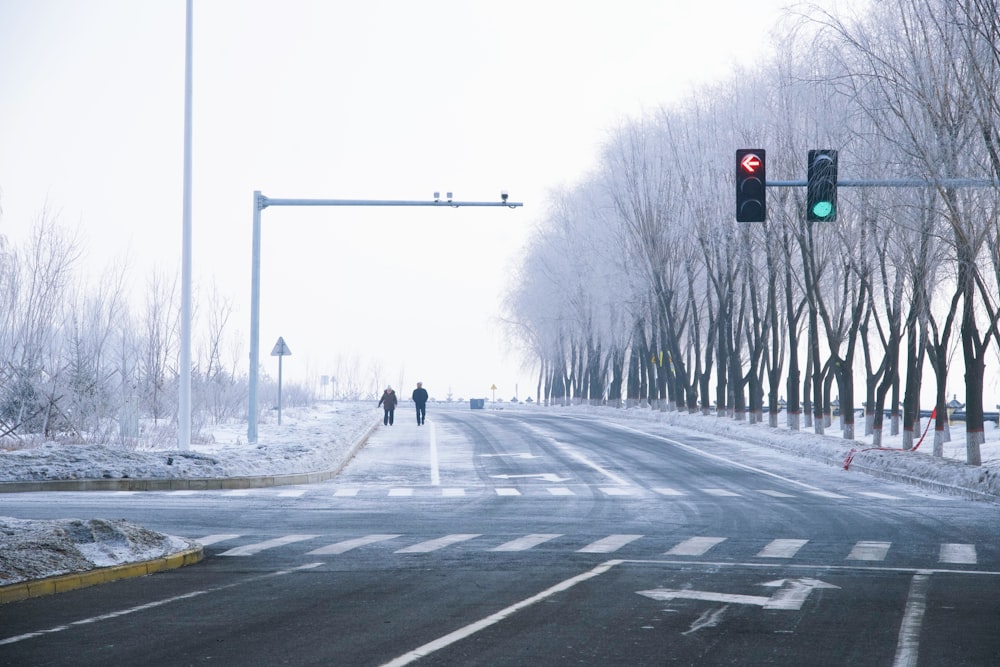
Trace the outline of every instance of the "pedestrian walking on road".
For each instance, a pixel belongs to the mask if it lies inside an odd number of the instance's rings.
[[[394,411],[398,402],[398,398],[391,386],[387,386],[377,406],[382,406],[384,410],[384,425],[392,425],[394,418]]]
[[[417,424],[421,425],[425,422],[426,410],[426,405],[428,398],[428,393],[422,386],[422,382],[417,382],[416,388],[412,393],[411,397],[415,405],[416,409]]]

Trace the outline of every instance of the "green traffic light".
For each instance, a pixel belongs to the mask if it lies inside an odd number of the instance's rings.
[[[823,219],[827,218],[833,211],[833,206],[831,201],[819,201],[813,206],[812,211],[813,215],[818,218]]]

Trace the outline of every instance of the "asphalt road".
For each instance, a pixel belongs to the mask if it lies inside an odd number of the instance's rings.
[[[1000,665],[1000,515],[996,505],[943,496],[708,437],[682,437],[659,425],[621,426],[541,412],[433,410],[421,428],[401,416],[393,427],[380,429],[341,476],[323,484],[242,491],[26,494],[3,497],[3,514],[21,518],[122,517],[163,532],[199,539],[206,545],[206,559],[197,565],[146,577],[0,606],[0,665],[197,664],[251,665]]]

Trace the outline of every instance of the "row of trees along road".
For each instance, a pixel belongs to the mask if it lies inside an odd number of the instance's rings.
[[[776,33],[777,54],[763,66],[735,72],[730,79],[695,90],[679,104],[624,123],[610,132],[597,168],[581,182],[553,194],[551,208],[529,247],[505,309],[512,331],[540,364],[539,398],[556,402],[573,400],[709,412],[714,403],[719,415],[762,422],[766,405],[770,426],[777,426],[780,398],[786,395],[788,427],[825,431],[837,395],[845,438],[855,438],[855,406],[865,405],[865,428],[880,445],[887,411],[891,430],[911,449],[919,423],[921,386],[933,382],[936,412],[934,453],[941,456],[946,435],[947,379],[964,372],[968,464],[979,465],[984,423],[984,377],[988,359],[996,360],[1000,293],[1000,188],[955,188],[941,181],[958,177],[994,180],[1000,175],[1000,17],[996,0],[883,0],[854,16],[834,15],[810,6],[788,14]],[[739,224],[734,221],[734,149],[755,146],[768,148],[768,177],[801,180],[809,148],[838,148],[841,179],[926,178],[937,185],[919,188],[840,188],[837,223],[805,223],[805,188],[770,188],[765,224]]]

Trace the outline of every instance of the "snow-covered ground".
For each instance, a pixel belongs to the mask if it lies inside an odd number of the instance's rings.
[[[247,445],[244,423],[214,429],[210,444],[194,444],[188,452],[127,450],[112,446],[47,444],[25,449],[0,449],[0,482],[22,481],[102,479],[147,479],[262,476],[332,470],[341,465],[355,442],[382,417],[372,402],[358,403],[323,402],[309,408],[284,410],[280,428],[273,419],[259,425],[258,445]],[[835,422],[822,437],[809,430],[789,432],[782,414],[779,428],[709,416],[641,409],[620,410],[589,407],[546,407],[500,404],[504,410],[549,410],[646,429],[678,428],[709,432],[737,441],[757,443],[841,467],[852,449],[856,450],[849,474],[875,473],[982,498],[1000,499],[1000,434],[995,423],[988,423],[981,467],[965,466],[965,425],[956,422],[951,431],[952,441],[945,444],[945,458],[931,457],[933,430],[915,452],[902,452],[900,436],[886,438],[882,450],[864,451],[872,445],[869,437],[845,442]],[[190,546],[185,539],[162,535],[122,520],[68,518],[61,521],[29,521],[0,516],[0,586],[38,578],[157,558]],[[432,409],[469,409],[461,404],[437,404]]]

